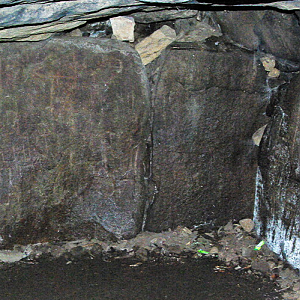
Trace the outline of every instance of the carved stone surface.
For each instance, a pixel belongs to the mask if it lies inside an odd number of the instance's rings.
[[[148,123],[149,103],[147,78],[138,54],[130,47],[118,41],[83,38],[70,38],[68,39],[54,39],[46,42],[5,44],[0,47],[1,66],[0,99],[0,114],[1,118],[0,131],[0,234],[2,244],[15,243],[28,243],[51,239],[106,238],[110,236],[132,236],[140,230],[145,200],[143,186],[144,175],[145,141],[149,134]]]
[[[213,37],[201,46],[194,43],[175,43],[160,60],[158,70],[152,65],[154,75],[157,71],[158,84],[154,87],[153,158],[153,178],[158,190],[150,209],[146,229],[155,231],[164,230],[183,224],[190,226],[197,224],[223,224],[231,219],[247,217],[251,217],[254,203],[256,164],[255,153],[256,149],[251,139],[254,132],[266,122],[264,115],[265,105],[264,99],[266,74],[261,65],[253,65],[253,54],[224,44],[221,39]]]

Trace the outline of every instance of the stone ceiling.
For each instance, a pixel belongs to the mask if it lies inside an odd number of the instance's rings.
[[[59,1],[22,0],[0,0],[0,41],[4,42],[6,41],[37,40],[46,39],[53,33],[72,29],[84,25],[87,21],[95,19],[104,18],[137,11],[142,11],[156,6],[175,7],[179,10],[184,9],[212,10],[217,9],[234,9],[238,8],[242,9],[249,8],[255,9],[265,7],[283,10],[300,10],[300,0],[270,2],[272,1],[244,0],[237,1],[233,0],[220,0],[209,2],[205,2],[193,0],[144,0],[140,1],[130,0],[91,0]]]

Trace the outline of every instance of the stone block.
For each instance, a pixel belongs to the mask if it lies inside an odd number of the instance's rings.
[[[252,133],[266,122],[264,114],[266,104],[262,100],[265,95],[265,87],[266,73],[260,63],[253,68],[253,55],[236,47],[225,45],[220,38],[212,38],[197,46],[191,43],[191,49],[186,42],[180,50],[180,43],[176,43],[176,48],[171,48],[162,59],[165,63],[157,62],[159,69],[154,66],[152,71],[159,79],[153,97],[154,114],[153,129],[153,177],[158,190],[150,209],[146,229],[152,231],[166,230],[183,224],[188,227],[198,224],[207,225],[225,224],[230,220],[239,220],[252,214],[254,202],[256,167],[256,148],[252,140]]]
[[[230,11],[222,11],[214,12],[213,15],[217,23],[220,24],[223,34],[228,36],[235,42],[243,46],[248,49],[252,50],[256,50],[259,44],[259,40],[254,31],[255,26],[261,21],[264,15],[265,11],[255,10],[257,11],[233,11],[235,10]]]
[[[63,239],[126,237],[133,236],[140,230],[144,203],[144,176],[145,140],[149,134],[148,123],[149,103],[147,79],[139,56],[134,49],[118,41],[83,38],[63,38],[34,43],[2,44],[0,48],[1,65],[0,74],[0,113],[1,117],[0,134],[0,228],[1,244],[19,243],[20,244]]]

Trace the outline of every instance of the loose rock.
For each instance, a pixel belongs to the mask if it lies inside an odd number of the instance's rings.
[[[134,31],[135,23],[134,18],[130,17],[118,16],[119,17],[110,18],[110,20],[113,32],[113,37],[119,40],[123,41],[134,42]]]
[[[176,39],[176,34],[175,30],[166,25],[164,25],[158,30],[153,33],[148,37],[143,40],[136,45],[135,48],[140,55],[143,63],[145,65],[149,64],[151,62],[160,55],[163,50],[171,43]]]
[[[46,253],[49,259],[65,258],[66,263],[70,263],[74,260],[81,259],[91,259],[96,256],[101,257],[107,261],[115,259],[126,258],[134,258],[140,260],[133,267],[138,265],[142,262],[150,260],[163,259],[179,260],[187,256],[199,259],[204,256],[218,257],[220,263],[215,270],[217,272],[225,272],[233,269],[237,271],[250,273],[254,272],[268,277],[277,281],[280,285],[280,289],[285,290],[284,299],[289,299],[296,300],[299,295],[300,285],[299,277],[293,270],[289,268],[280,261],[268,250],[265,244],[259,252],[253,250],[257,241],[245,231],[234,230],[240,225],[231,223],[233,230],[229,231],[219,230],[219,238],[213,242],[200,235],[196,230],[191,230],[185,227],[179,227],[172,231],[168,231],[159,233],[147,232],[142,232],[132,239],[126,240],[119,240],[116,242],[102,242],[96,239],[90,240],[82,240],[60,243],[40,243],[26,246],[16,246],[13,251],[5,250],[6,257],[14,257],[17,259],[7,259],[5,263],[12,263],[20,260],[24,263],[28,262],[30,263],[38,261],[42,257],[41,253]],[[198,253],[199,248],[208,253]],[[0,251],[0,258],[2,258],[4,252]],[[212,236],[216,236],[216,232],[212,232]]]
[[[259,146],[261,140],[264,132],[267,125],[267,124],[261,127],[252,135],[252,139],[255,145],[258,146]]]
[[[254,223],[252,219],[243,219],[239,221],[239,223],[246,232],[250,232],[252,231],[254,227]]]

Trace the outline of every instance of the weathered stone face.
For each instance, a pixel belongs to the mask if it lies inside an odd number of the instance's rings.
[[[241,45],[250,50],[258,50],[259,40],[254,31],[257,24],[260,23],[266,11],[257,10],[257,11],[246,11],[221,11],[213,12],[213,16],[221,27],[223,33],[227,35],[235,42]]]
[[[153,174],[158,190],[155,201],[151,207],[146,229],[157,231],[171,228],[181,224],[188,226],[205,223],[216,224],[224,223],[231,219],[251,216],[254,202],[256,164],[255,147],[251,139],[252,134],[266,121],[263,113],[265,109],[264,94],[265,74],[260,65],[253,64],[253,54],[223,44],[222,39],[212,38],[201,47],[195,48],[195,44],[182,44],[182,50],[179,45],[167,52],[158,77],[159,79],[153,95],[154,109],[153,135],[154,139],[153,152]],[[187,45],[193,46],[195,49],[186,49]]]
[[[300,144],[299,121],[300,99],[299,95],[300,89],[300,77],[298,76],[292,80],[288,87],[284,86],[280,91],[278,100],[273,103],[271,119],[266,129],[261,143],[259,155],[259,162],[255,217],[255,221],[258,233],[267,241],[269,247],[296,268],[300,267],[300,241],[299,237],[300,229],[300,178],[299,174],[300,166]]]
[[[84,237],[131,236],[139,231],[141,224],[144,197],[143,192],[145,141],[148,135],[148,123],[149,103],[147,79],[139,57],[135,51],[125,44],[110,40],[86,39],[55,39],[44,42],[5,44],[0,47],[1,66],[0,99],[0,113],[1,117],[0,134],[0,234],[3,244],[36,242],[45,239],[71,239]]]
[[[299,62],[300,27],[296,15],[292,13],[283,13],[272,10],[256,10],[252,11],[227,11],[215,12],[214,15],[217,21],[220,25],[224,34],[228,35],[232,40],[247,48],[255,51],[257,50],[274,55],[278,58]]]

